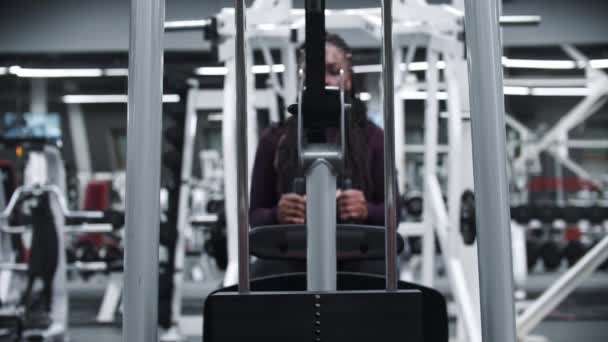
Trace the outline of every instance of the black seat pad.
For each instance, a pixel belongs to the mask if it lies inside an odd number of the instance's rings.
[[[263,259],[306,260],[306,225],[274,225],[253,228],[250,232],[250,254]],[[385,258],[385,228],[378,226],[343,224],[337,224],[337,257],[339,261],[358,260],[381,260]],[[397,233],[397,254],[402,253],[404,246],[404,239]]]

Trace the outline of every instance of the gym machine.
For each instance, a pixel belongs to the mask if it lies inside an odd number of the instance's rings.
[[[397,281],[396,191],[394,187],[393,142],[386,145],[385,203],[387,212],[387,229],[350,225],[346,226],[336,225],[336,206],[335,201],[336,177],[340,174],[345,153],[345,121],[348,106],[345,102],[343,80],[338,90],[326,88],[324,79],[325,47],[325,1],[306,1],[306,76],[301,70],[297,116],[299,165],[305,170],[307,199],[307,224],[303,226],[283,226],[261,227],[248,231],[247,176],[246,163],[240,163],[238,171],[239,224],[239,286],[226,288],[209,295],[205,305],[204,341],[236,341],[244,337],[274,341],[284,340],[335,339],[361,341],[379,338],[388,341],[398,341],[403,330],[407,331],[412,341],[432,340],[447,341],[447,313],[445,303],[437,292]],[[281,275],[249,281],[249,240],[251,240],[253,254],[263,258],[306,259],[308,271],[304,274]],[[379,258],[386,261],[387,279],[361,274],[347,274],[337,271],[337,260]],[[237,68],[244,65],[244,10],[242,2],[237,2]],[[244,74],[237,83],[238,113],[246,113],[243,102],[246,98]],[[337,127],[342,138],[336,143],[327,142],[324,131],[328,127]],[[386,36],[384,50],[392,55],[391,40],[391,25],[387,25],[384,32]],[[246,146],[241,138],[238,144],[241,160],[245,160]],[[246,131],[246,120],[239,120],[239,136]],[[389,126],[385,138],[391,142],[393,133]],[[383,245],[373,245],[386,240],[386,257]],[[385,15],[391,18],[391,8],[385,10]],[[391,119],[391,107],[385,115]],[[428,298],[440,298],[436,303]],[[279,318],[285,324],[276,324]],[[391,91],[384,94],[390,99]],[[383,320],[373,319],[383,315]],[[233,317],[243,314],[249,317]],[[377,290],[385,286],[388,290]],[[235,322],[238,326],[228,327]]]
[[[570,149],[583,149],[606,148],[605,143],[601,141],[585,140],[573,140],[569,138],[570,132],[597,112],[608,100],[608,76],[605,72],[592,68],[587,57],[580,51],[570,45],[563,45],[561,49],[579,65],[584,66],[585,75],[583,79],[560,81],[559,85],[586,85],[588,91],[580,101],[547,131],[543,135],[535,137],[533,131],[511,116],[506,117],[508,126],[518,134],[520,143],[516,144],[521,153],[513,155],[512,178],[519,196],[513,196],[516,200],[511,210],[514,221],[521,225],[529,225],[530,237],[527,243],[528,263],[531,269],[541,258],[546,270],[557,270],[561,265],[564,256],[569,268],[517,317],[518,338],[525,339],[538,324],[597,269],[605,269],[608,256],[608,239],[605,228],[607,214],[605,201],[579,200],[565,197],[567,188],[602,188],[600,182],[569,156]],[[553,179],[543,179],[541,183],[529,178],[529,174],[540,167],[539,155],[544,151],[555,160],[557,178]],[[529,189],[534,187],[555,189],[555,200],[550,203],[532,203]],[[576,180],[561,177],[564,168],[576,176]],[[537,86],[528,81],[527,84],[508,84],[515,86]],[[555,86],[550,80],[539,86]],[[568,241],[556,238],[563,233]],[[587,240],[586,246],[581,242]]]
[[[546,132],[536,138],[530,129],[512,117],[507,116],[507,124],[518,133],[520,142],[520,153],[514,157],[512,171],[514,177],[526,179],[531,168],[529,165],[539,165],[539,155],[543,152],[549,153],[555,160],[560,172],[562,167],[582,179],[587,180],[596,186],[601,187],[600,181],[594,177],[579,164],[570,157],[569,153],[570,149],[603,149],[607,146],[604,141],[569,139],[570,132],[599,111],[608,100],[608,74],[601,70],[592,68],[589,58],[572,45],[564,44],[561,48],[565,54],[569,56],[578,65],[584,66],[585,78],[559,81],[558,85],[585,85],[587,90],[582,99]],[[510,82],[514,86],[530,86],[537,85],[528,80],[519,80],[520,84]],[[555,87],[555,80],[540,80],[544,82],[537,86]],[[519,184],[527,184],[520,180]],[[521,186],[518,190],[525,191]]]
[[[6,329],[7,334],[13,334],[16,341],[22,338],[27,340],[60,341],[66,339],[68,320],[66,274],[67,270],[89,271],[93,272],[107,269],[106,263],[67,262],[64,234],[75,235],[94,232],[110,232],[122,226],[120,217],[113,212],[73,211],[68,208],[65,192],[65,175],[60,154],[56,147],[43,139],[25,138],[5,138],[1,141],[6,146],[16,147],[26,159],[24,184],[14,189],[5,182],[1,183],[3,209],[0,215],[0,234],[2,258],[0,264],[0,299],[3,318],[11,318],[18,325]],[[17,289],[16,274],[25,274],[25,289],[16,294],[13,290]],[[39,291],[36,286],[40,280],[43,288]],[[11,198],[5,206],[4,201],[9,194]],[[27,259],[23,257],[27,245]]]
[[[158,76],[162,74],[162,38],[164,18],[164,1],[158,0],[149,2],[132,1],[131,19],[129,98],[129,130],[127,182],[127,222],[126,247],[124,341],[142,342],[156,340],[157,303],[148,299],[155,298],[157,291],[158,251],[159,173],[157,167],[160,163],[160,96],[162,89]],[[478,231],[478,245],[480,257],[481,321],[484,340],[501,342],[515,340],[512,277],[506,270],[511,269],[510,242],[508,231],[509,215],[507,201],[507,194],[504,122],[501,114],[504,110],[502,99],[499,44],[497,23],[498,7],[496,1],[479,2],[467,1],[466,21],[468,30],[469,56],[472,60],[470,72],[473,88],[472,104],[473,138],[475,169],[476,209],[477,225],[484,228]],[[240,243],[246,243],[248,239],[246,185],[246,169],[241,167],[239,199]],[[247,292],[247,281],[248,256],[241,250],[240,271],[241,291]],[[385,15],[390,13],[390,1],[384,1],[384,23],[391,23]],[[255,295],[232,295],[225,295],[245,302]],[[388,237],[392,238],[395,231],[389,215]],[[238,11],[242,16],[243,2],[237,2]],[[279,319],[284,312],[282,308],[276,312]],[[391,110],[392,102],[385,111],[386,116]],[[242,35],[237,46],[242,48]],[[236,66],[244,69],[244,62]],[[239,61],[245,62],[242,54]],[[393,168],[385,168],[388,173]],[[389,70],[393,67],[387,63]],[[425,322],[432,326],[433,322]]]

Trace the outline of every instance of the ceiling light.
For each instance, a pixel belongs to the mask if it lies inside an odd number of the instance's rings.
[[[503,66],[507,68],[549,69],[560,69],[564,70],[582,68],[586,67],[584,63],[578,63],[572,60],[546,60],[524,59],[511,59],[503,56],[502,61]],[[352,67],[355,73],[378,73],[382,72],[382,67],[378,64],[373,65],[361,65]],[[424,71],[428,69],[428,63],[423,61],[418,62],[412,62],[409,66],[409,71]],[[608,59],[598,59],[596,60],[591,60],[590,63],[591,67],[597,69],[608,69]],[[445,61],[438,61],[437,65],[438,69],[445,69]],[[400,66],[400,70],[405,71],[405,65],[403,62]]]
[[[408,70],[411,71],[424,71],[428,69],[428,62],[413,62],[408,65]],[[445,62],[443,61],[438,61],[436,65],[438,69],[444,69],[445,67]],[[405,63],[401,63],[403,64],[400,64],[400,70],[404,71],[405,69]]]
[[[382,70],[381,65],[377,64],[375,65],[361,65],[353,66],[353,72],[357,74],[368,73],[380,73]]]
[[[589,89],[580,87],[581,88],[567,87],[546,87],[544,88],[541,87],[537,88],[531,88],[531,95],[536,96],[587,96],[589,93]]]
[[[98,68],[82,69],[56,69],[34,68],[23,68],[19,66],[13,66],[9,67],[9,73],[10,73],[19,77],[30,78],[48,78],[71,77],[99,77],[103,75],[103,70]]]
[[[66,95],[62,97],[63,103],[70,104],[89,104],[112,103],[128,103],[128,96],[120,94],[121,95]],[[163,95],[163,102],[168,103],[176,103],[180,101],[180,96],[176,94],[170,94],[166,95]]]
[[[411,91],[407,90],[409,91],[404,91],[400,93],[400,97],[403,99],[412,100],[426,100],[428,97],[428,93],[425,91]],[[447,92],[442,91],[438,91],[440,92],[437,92],[437,99],[440,100],[447,100]]]
[[[195,70],[195,74],[201,76],[222,76],[226,75],[228,71],[227,67],[200,67]],[[270,66],[266,65],[256,65],[252,67],[252,72],[255,74],[268,74],[271,70]],[[272,71],[276,73],[281,73],[285,71],[285,66],[282,64],[276,64],[272,66]]]
[[[591,60],[590,63],[591,67],[597,69],[608,68],[608,59],[599,59],[597,60]]]
[[[210,122],[219,122],[223,121],[223,114],[221,113],[213,113],[207,115],[207,120]]]
[[[67,104],[77,104],[100,103],[127,103],[128,99],[128,95],[66,95],[62,97],[63,102]]]
[[[104,75],[107,76],[128,76],[128,68],[107,68],[109,69],[104,69]]]
[[[372,97],[370,93],[368,92],[360,92],[359,95],[359,99],[364,102],[366,102],[370,101]]]
[[[255,27],[259,30],[262,31],[273,31],[278,29],[278,26],[275,24],[259,24]]]
[[[535,15],[509,15],[505,16],[501,16],[500,19],[500,24],[506,25],[525,24],[537,24],[541,22],[541,16]]]
[[[518,95],[525,96],[530,95],[530,88],[526,87],[516,86],[505,86],[503,92],[504,90],[504,95]]]
[[[502,63],[504,67],[511,68],[519,68],[542,69],[573,69],[577,68],[577,63],[572,60],[543,60],[521,59],[511,59],[507,57],[502,57]]]
[[[449,12],[458,17],[464,17],[464,12],[461,10],[454,7],[450,5],[442,5],[443,9],[444,9]]]
[[[181,99],[179,95],[175,94],[167,94],[163,95],[163,102],[166,103],[179,103]]]
[[[195,74],[197,75],[204,76],[222,76],[227,74],[227,67],[200,67],[195,70]]]
[[[211,21],[203,19],[201,20],[191,20],[173,21],[169,21],[165,22],[164,26],[165,30],[171,30],[190,29],[203,28],[210,25]]]
[[[256,65],[252,67],[252,72],[255,74],[266,74],[270,73],[271,69],[270,66],[266,65]],[[275,73],[281,73],[285,71],[285,66],[282,64],[276,64],[272,66],[272,71]]]

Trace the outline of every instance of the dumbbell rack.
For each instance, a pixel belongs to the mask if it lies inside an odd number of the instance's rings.
[[[537,256],[543,259],[546,270],[553,271],[561,266],[563,254],[570,253],[565,256],[570,266],[574,265],[583,255],[606,234],[606,220],[608,216],[608,207],[600,204],[596,205],[580,206],[536,206],[532,205],[512,207],[512,217],[515,222],[528,227],[531,236],[527,240],[528,245],[527,252],[530,259],[528,263],[531,270],[536,263],[535,260]],[[587,240],[586,244],[581,240]]]
[[[608,234],[604,236],[564,273],[529,306],[517,318],[518,336],[525,337],[572,292],[603,264],[608,257]],[[568,224],[579,224],[585,221],[592,225],[605,226],[608,212],[608,208],[603,206],[573,207],[522,207],[512,208],[512,216],[513,220],[522,224],[529,224],[533,219],[545,224],[553,224],[557,221]]]

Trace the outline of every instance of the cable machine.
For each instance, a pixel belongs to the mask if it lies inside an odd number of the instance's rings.
[[[157,0],[149,2],[132,1],[130,52],[128,161],[127,178],[127,218],[124,335],[124,341],[148,341],[156,339],[157,302],[148,300],[155,297],[158,290],[158,234],[159,204],[157,200],[159,191],[160,139],[160,114],[162,87],[159,80],[162,73],[162,38],[164,19],[164,1]],[[470,59],[471,105],[477,216],[478,226],[485,227],[478,232],[481,304],[483,341],[511,341],[515,339],[512,279],[510,272],[503,272],[511,269],[505,148],[504,115],[498,22],[498,6],[496,1],[478,2],[467,0],[466,5],[466,19],[468,31],[468,55]],[[395,309],[404,311],[421,309],[415,305],[416,291],[395,292],[394,269],[389,262],[386,286],[390,291],[374,292],[378,310],[384,310],[393,304],[380,305],[382,299],[396,294],[405,301]],[[247,305],[261,297],[242,294],[249,293],[247,249],[239,248],[239,273],[240,295],[236,293],[215,296],[228,300],[237,306]],[[249,238],[247,220],[247,174],[245,165],[247,158],[241,158],[239,166],[239,244],[245,248]],[[391,206],[393,162],[390,151],[393,132],[388,128],[384,144],[389,146],[387,173],[388,217],[387,253],[395,253],[395,218]],[[342,308],[349,303],[356,303],[358,294],[342,297],[332,292],[323,293],[285,294],[295,300],[300,295],[313,308],[322,304],[317,301],[322,298],[328,298],[328,307]],[[246,68],[243,50],[243,1],[237,1],[237,70]],[[391,47],[391,0],[383,0],[384,48]],[[323,2],[311,1],[307,3],[307,13],[323,14]],[[386,84],[392,69],[391,58],[385,49],[383,57]],[[385,120],[392,114],[391,92],[385,92]],[[245,85],[244,72],[237,73],[239,94],[244,94]],[[432,325],[432,321],[412,322],[411,330],[414,334],[423,323]],[[244,152],[245,134],[240,134],[238,147]],[[237,122],[242,133],[246,132],[245,119]],[[364,330],[365,326],[349,326],[350,331]],[[237,108],[243,105],[244,98],[237,95]],[[307,330],[310,334],[310,318],[306,317]],[[297,324],[305,324],[300,320],[288,320]],[[286,310],[293,315],[299,310]],[[286,313],[282,306],[279,313]],[[391,332],[388,328],[379,332]],[[211,315],[205,318],[214,321]],[[395,255],[389,254],[389,261]],[[373,310],[361,314],[371,314]]]

